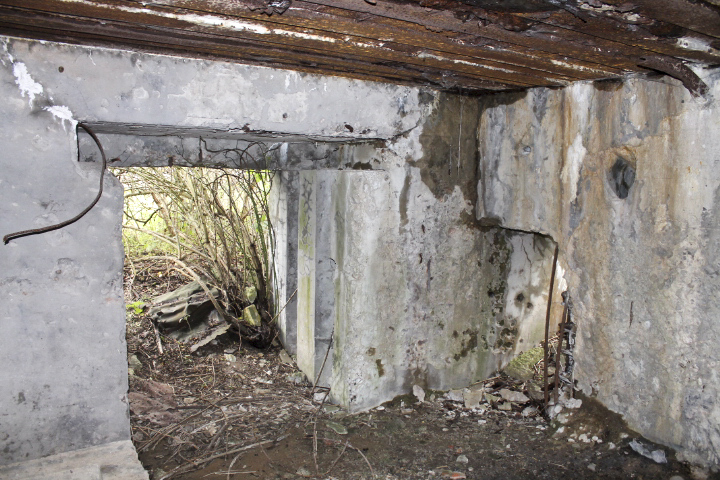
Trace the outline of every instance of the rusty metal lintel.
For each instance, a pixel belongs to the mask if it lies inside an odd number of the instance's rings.
[[[682,62],[678,60],[672,60],[668,58],[648,57],[640,58],[639,66],[664,73],[682,82],[686,89],[695,97],[701,97],[707,94],[708,90],[708,86],[688,67]]]

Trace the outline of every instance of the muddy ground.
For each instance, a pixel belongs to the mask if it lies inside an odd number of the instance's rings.
[[[626,429],[622,421],[588,399],[571,415],[568,424],[549,423],[542,415],[522,416],[528,405],[514,406],[512,411],[497,411],[488,404],[472,409],[465,409],[462,403],[446,399],[443,392],[427,392],[424,403],[410,394],[366,412],[349,414],[339,407],[322,403],[323,390],[314,390],[277,343],[265,352],[239,343],[228,334],[191,354],[189,347],[161,337],[162,354],[150,319],[129,309],[127,336],[131,361],[130,398],[133,439],[142,462],[153,480],[166,479],[386,479],[645,479],[698,478],[704,475],[677,461],[667,448],[668,463],[659,464],[636,453],[629,445],[638,435]],[[502,386],[523,387],[501,377],[487,382],[487,388]],[[141,292],[128,293],[130,304]]]

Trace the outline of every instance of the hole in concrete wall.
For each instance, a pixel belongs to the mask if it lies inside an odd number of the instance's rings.
[[[609,172],[609,179],[611,187],[620,200],[627,198],[635,181],[636,173],[635,166],[626,159],[621,156],[618,156],[615,161]]]

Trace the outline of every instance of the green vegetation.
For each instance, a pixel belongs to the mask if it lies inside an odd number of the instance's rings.
[[[226,320],[238,326],[244,334],[248,334],[248,325],[241,325],[242,309],[250,303],[255,304],[263,321],[261,327],[252,327],[251,336],[271,335],[275,328],[271,324],[274,312],[273,294],[269,289],[273,265],[273,233],[268,214],[268,199],[273,173],[269,171],[256,171],[225,168],[189,167],[161,167],[157,168],[117,168],[112,170],[125,186],[125,198],[123,236],[127,261],[131,266],[138,260],[148,261],[157,260],[170,261],[176,270],[191,280],[199,281],[207,293],[215,286],[221,293],[213,303]],[[257,288],[257,298],[249,301],[244,295],[248,285]],[[129,306],[136,310],[141,309],[140,301]]]

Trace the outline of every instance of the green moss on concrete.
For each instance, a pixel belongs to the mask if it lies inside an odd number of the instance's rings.
[[[523,353],[511,361],[504,370],[507,375],[522,381],[526,381],[532,379],[534,375],[534,365],[543,359],[544,353],[543,348],[537,347]]]

